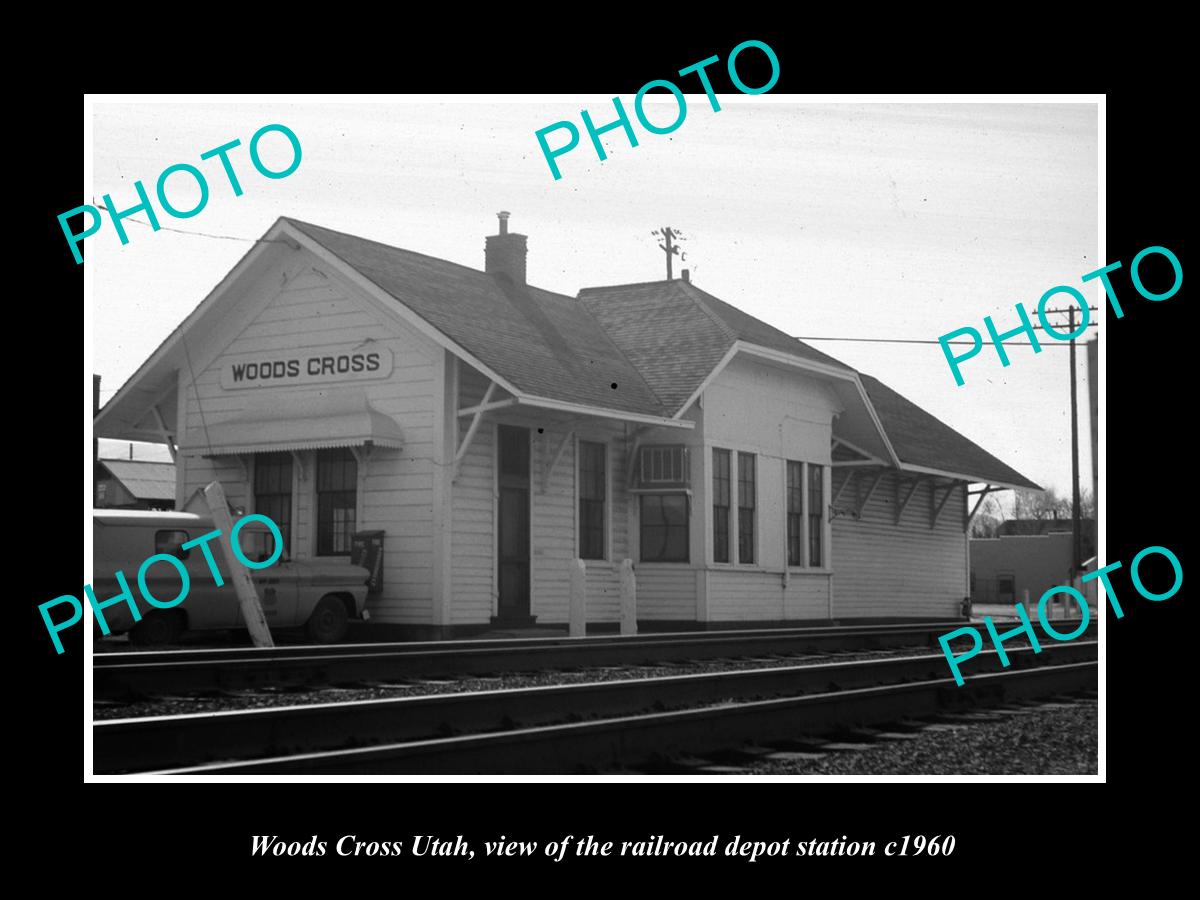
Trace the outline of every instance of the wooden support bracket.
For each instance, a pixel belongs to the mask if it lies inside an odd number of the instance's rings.
[[[548,490],[550,479],[554,470],[558,464],[568,445],[575,436],[575,425],[568,426],[569,430],[562,437],[552,454],[547,454],[543,467],[541,478],[541,492],[544,493]]]
[[[172,462],[176,462],[177,456],[177,449],[174,442],[173,437],[157,404],[152,407],[155,420],[161,436],[168,449]]]
[[[456,481],[459,473],[460,464],[468,449],[477,431],[483,415],[486,411],[497,386],[495,381],[490,381],[480,404],[473,408],[474,413],[467,431],[457,449],[453,463],[452,481]]]
[[[981,507],[983,502],[987,495],[1001,489],[988,486],[982,490],[975,492],[970,492],[970,496],[977,496],[978,498],[974,506],[969,510],[964,523],[964,530],[969,529]]]
[[[841,484],[835,492],[830,502],[831,506],[836,504],[841,495],[851,482],[853,482],[857,474],[857,470],[851,469]]]
[[[859,502],[857,509],[857,515],[860,519],[867,504],[886,474],[886,470],[881,470],[871,483],[866,493]]]
[[[952,482],[946,487],[946,491],[937,502],[931,512],[930,530],[934,529],[940,517],[942,511],[946,503],[957,487],[956,483]],[[931,493],[931,503],[935,500],[938,488],[935,484]]]
[[[897,495],[897,504],[895,516],[895,524],[899,525],[902,519],[903,514],[919,487],[922,480],[919,476],[912,479],[908,485],[906,493],[901,498],[900,493],[902,486],[901,480],[897,479],[896,489]]]

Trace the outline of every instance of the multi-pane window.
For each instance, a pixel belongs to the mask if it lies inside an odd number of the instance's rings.
[[[351,551],[351,539],[355,529],[357,489],[357,462],[349,448],[318,450],[316,470],[317,514],[317,554],[325,556],[349,555]]]
[[[738,452],[738,563],[749,564],[754,563],[756,490],[755,469],[755,455],[748,453]]]
[[[713,562],[726,563],[730,561],[729,551],[730,533],[730,458],[731,454],[729,450],[713,448]]]
[[[254,469],[254,511],[269,518],[278,525],[283,536],[283,548],[291,548],[292,476],[292,455],[286,452],[256,454]]]
[[[786,466],[787,470],[786,489],[787,557],[789,566],[803,566],[802,556],[803,493],[803,463],[794,461],[787,461]]]
[[[808,528],[809,550],[809,566],[819,568],[822,564],[822,543],[824,503],[823,495],[824,467],[820,465],[808,464],[808,487],[809,505]]]
[[[665,493],[661,494],[643,494],[640,498],[640,555],[643,562],[687,562],[689,557],[688,510],[689,497],[682,493]]]
[[[606,559],[605,539],[606,535],[605,518],[606,483],[606,446],[601,443],[579,441],[579,480],[578,484],[579,534],[579,554],[581,559]]]

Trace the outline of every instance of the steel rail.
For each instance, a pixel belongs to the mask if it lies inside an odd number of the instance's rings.
[[[728,671],[501,690],[449,693],[388,699],[110,720],[93,724],[94,769],[98,773],[177,767],[217,760],[237,760],[343,750],[364,745],[420,741],[457,734],[475,735],[576,721],[583,717],[618,717],[643,712],[660,712],[787,695],[838,693],[883,685],[947,682],[946,660],[941,654]],[[1098,647],[1095,641],[1075,641],[1045,648],[1040,656],[1029,648],[1009,649],[1012,670],[1024,670],[1049,660],[1057,664],[1095,661]],[[988,650],[971,661],[967,685],[983,673],[1002,669],[997,652]]]
[[[566,637],[495,640],[226,649],[94,654],[93,659],[94,698],[107,699],[168,693],[228,690],[266,685],[285,686],[395,680],[423,676],[461,676],[504,672],[620,665],[845,650],[876,649],[935,644],[938,636],[963,625],[961,621],[917,624],[695,632],[631,636]]]

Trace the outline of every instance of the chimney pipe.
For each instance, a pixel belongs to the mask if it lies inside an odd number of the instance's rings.
[[[681,269],[681,276],[683,281],[690,283],[690,273],[689,269]]]
[[[502,211],[498,213],[499,223],[499,234],[486,237],[485,246],[485,272],[496,276],[505,275],[515,286],[525,286],[526,280],[527,236],[508,232],[509,211]]]

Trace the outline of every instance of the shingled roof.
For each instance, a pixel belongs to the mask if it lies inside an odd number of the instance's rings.
[[[639,372],[585,307],[571,297],[511,282],[472,268],[289,218],[288,222],[393,297],[521,391],[536,396],[606,409],[667,417],[675,411],[662,403]]]
[[[674,417],[738,341],[778,351],[849,373],[857,370],[683,280],[659,281],[582,289],[578,299],[523,285],[472,268],[289,218],[288,222],[393,297],[521,391],[536,396],[618,411]],[[872,376],[857,373],[901,463],[952,473],[977,481],[1040,489],[1033,482]]]
[[[662,402],[674,413],[690,398],[737,340],[744,341],[849,371],[850,367],[686,282],[675,280],[581,289],[578,301],[598,320],[641,373]]]
[[[972,480],[1040,490],[1038,486],[970,440],[872,376],[859,372],[860,378],[901,463],[969,476]]]

